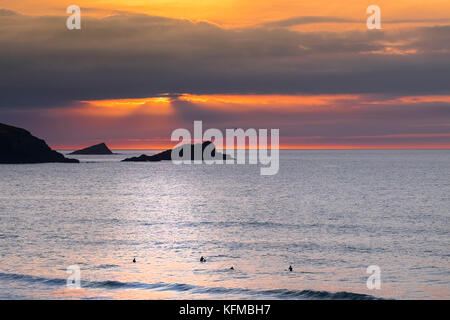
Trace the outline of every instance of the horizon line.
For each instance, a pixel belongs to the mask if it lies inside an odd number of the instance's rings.
[[[450,150],[450,146],[445,145],[443,146],[292,146],[282,146],[277,149],[284,150]],[[118,147],[108,148],[111,150],[164,150],[173,149],[174,146],[154,147],[153,146],[148,148],[142,147],[134,148],[130,147],[126,147],[122,148]],[[55,150],[68,151],[79,150],[87,147],[77,147],[73,148],[69,147],[55,147],[51,146],[51,148]],[[259,150],[263,148],[238,148],[234,148],[215,148],[218,150]],[[266,149],[271,150],[270,145]]]

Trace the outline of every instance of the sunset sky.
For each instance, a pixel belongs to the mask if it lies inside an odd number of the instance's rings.
[[[400,0],[392,1],[338,0],[323,1],[283,0],[271,1],[239,0],[124,0],[22,1],[0,0],[0,122],[23,127],[47,141],[52,147],[71,149],[105,141],[111,148],[163,148],[171,146],[170,135],[175,128],[191,129],[194,120],[203,120],[203,128],[279,128],[282,148],[450,148],[450,0]],[[67,30],[65,23],[68,16],[65,8],[74,4],[81,7],[81,30]],[[366,8],[373,3],[381,7],[381,30],[368,30]]]

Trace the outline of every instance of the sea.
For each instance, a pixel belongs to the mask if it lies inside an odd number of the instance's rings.
[[[450,150],[281,150],[278,174],[262,177],[259,164],[188,164],[176,165],[170,162],[119,162],[126,157],[156,153],[156,150],[113,150],[118,154],[107,156],[67,156],[82,160],[80,164],[52,164],[0,165],[0,299],[450,299]],[[207,262],[199,262],[202,255]]]

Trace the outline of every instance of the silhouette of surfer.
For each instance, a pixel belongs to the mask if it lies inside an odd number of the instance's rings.
[[[134,263],[136,263],[136,259],[134,257],[133,262]]]
[[[206,262],[206,259],[202,256],[201,255],[200,262],[204,263],[202,262]]]
[[[291,273],[293,270],[292,266],[290,265],[288,269]]]

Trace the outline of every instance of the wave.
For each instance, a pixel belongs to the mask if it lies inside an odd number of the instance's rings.
[[[260,299],[312,299],[335,300],[378,300],[381,299],[370,295],[348,292],[335,292],[308,290],[295,290],[281,289],[261,290],[241,288],[211,287],[202,286],[180,283],[168,283],[160,282],[151,284],[139,282],[124,282],[113,280],[107,280],[105,281],[81,281],[81,287],[84,288],[113,290],[126,289],[154,290],[163,291],[188,292],[194,294],[210,294],[214,299],[214,295],[230,295],[228,296],[237,295],[247,298]],[[35,283],[50,286],[66,286],[66,279],[56,278],[49,278],[23,274],[5,273],[0,273],[0,280],[11,281],[18,281],[30,283]]]

